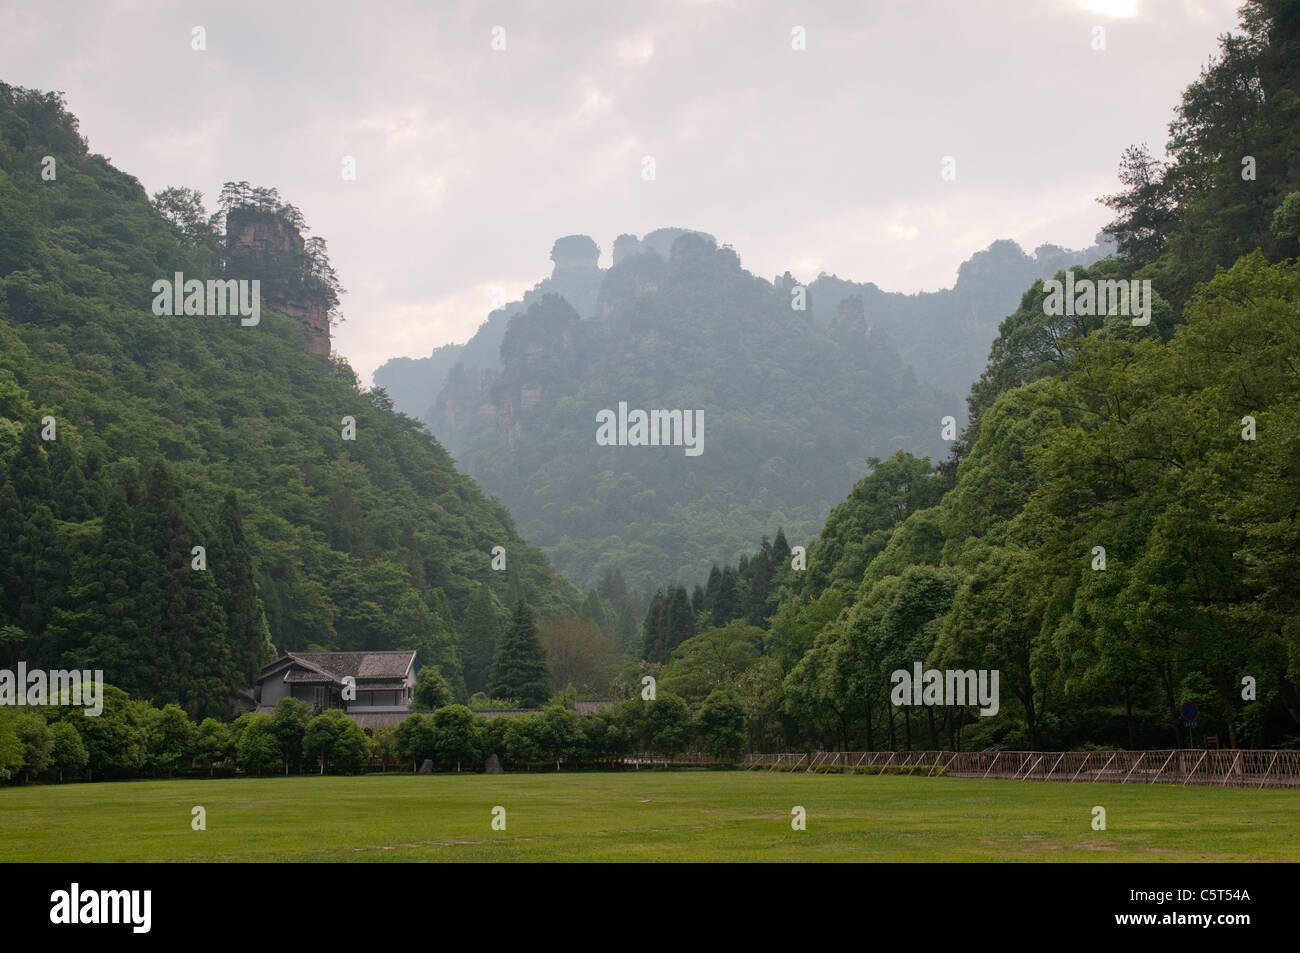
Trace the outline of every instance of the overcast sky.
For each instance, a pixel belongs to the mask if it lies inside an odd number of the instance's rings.
[[[1115,189],[1119,153],[1133,141],[1163,147],[1173,106],[1236,20],[1237,0],[915,0],[804,3],[684,0],[501,3],[417,2],[0,2],[0,81],[63,91],[92,147],[154,192],[171,184],[199,188],[212,208],[223,180],[277,187],[324,239],[347,293],[335,345],[367,382],[373,369],[391,356],[425,356],[438,344],[465,341],[486,316],[494,287],[514,298],[550,272],[549,249],[561,234],[588,233],[600,245],[605,266],[616,235],[674,225],[707,231],[734,247],[746,268],[767,279],[788,269],[804,281],[826,272],[906,292],[951,286],[959,262],[998,238],[1084,247],[1111,216],[1094,198]],[[956,181],[940,179],[942,157],[955,158]],[[343,156],[355,156],[356,181],[342,178]],[[206,50],[192,49],[195,26],[205,30]],[[642,178],[645,156],[654,157],[655,180]],[[796,51],[795,27],[802,27],[806,49]],[[1104,29],[1104,50],[1094,50],[1097,26]]]

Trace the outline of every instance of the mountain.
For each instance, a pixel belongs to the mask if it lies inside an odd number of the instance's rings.
[[[272,651],[315,648],[341,650],[413,647],[461,688],[460,630],[471,601],[486,592],[497,611],[523,597],[543,616],[574,613],[581,597],[516,531],[508,511],[482,493],[417,421],[397,412],[381,392],[362,392],[349,365],[329,357],[328,320],[338,290],[320,238],[303,239],[301,214],[269,191],[231,182],[222,194],[222,212],[209,216],[196,192],[171,189],[151,201],[138,182],[89,150],[59,96],[0,84],[0,579],[0,654],[45,667],[103,668],[106,681],[160,704],[178,700],[194,715],[222,711]],[[200,314],[157,315],[157,281],[169,286],[178,271],[188,280],[261,281],[261,318]],[[506,549],[506,571],[489,567],[496,545]]]
[[[895,343],[901,359],[912,367],[920,380],[963,394],[979,376],[1001,320],[1015,310],[1025,289],[1034,282],[1067,268],[1088,266],[1114,252],[1114,241],[1101,234],[1093,246],[1075,252],[1052,245],[1041,245],[1029,256],[1012,240],[998,240],[960,265],[954,288],[911,294],[885,292],[872,283],[857,283],[822,274],[808,286],[814,314],[820,321],[832,322],[851,301],[851,310],[863,313],[869,325],[885,333]]]
[[[960,265],[954,288],[911,294],[884,291],[872,282],[859,283],[823,273],[807,286],[808,310],[818,321],[831,324],[845,307],[861,313],[868,326],[887,337],[919,379],[954,394],[962,394],[977,379],[1000,321],[1016,307],[1026,286],[1068,267],[1086,266],[1114,252],[1113,240],[1100,234],[1094,246],[1074,252],[1054,245],[1041,245],[1029,256],[1012,240],[998,240]],[[468,343],[440,345],[426,358],[393,357],[374,372],[375,385],[385,389],[399,410],[426,421],[441,438],[440,415],[432,409],[458,362],[475,387],[500,370],[499,347],[510,319],[525,312],[530,304],[546,293],[560,294],[584,318],[596,318],[596,296],[606,270],[598,269],[594,252],[588,259],[556,264],[552,274],[518,300],[493,310]],[[648,249],[667,259],[674,241],[689,230],[663,227],[639,239],[627,233],[616,238],[611,252],[614,266]],[[798,282],[787,273],[774,284]],[[934,347],[936,339],[946,342],[943,348]],[[844,304],[855,295],[860,301]]]
[[[479,335],[504,325],[497,370],[453,368],[430,414],[435,431],[468,472],[515,513],[521,531],[544,549],[568,576],[588,588],[608,569],[620,568],[633,589],[663,578],[703,579],[713,562],[732,558],[750,540],[784,526],[794,539],[811,535],[829,507],[865,471],[867,457],[891,454],[901,447],[940,454],[940,419],[959,410],[958,399],[917,381],[884,336],[848,319],[825,325],[792,306],[790,297],[742,268],[737,255],[705,233],[677,229],[618,239],[612,268],[597,269],[595,243],[578,235],[556,242],[554,273],[511,316],[500,310]],[[681,411],[690,422],[701,415],[704,439],[697,454],[685,446],[602,446],[597,440],[597,413],[619,414],[620,403],[629,417],[637,410]],[[576,307],[563,291],[565,285],[583,292]]]
[[[700,581],[715,561],[732,560],[749,540],[784,527],[792,540],[805,540],[865,469],[867,459],[904,449],[937,456],[947,451],[940,433],[943,416],[966,420],[959,394],[977,378],[999,321],[1015,307],[1026,285],[1066,264],[1093,260],[1109,249],[1102,244],[1078,253],[1044,245],[1029,257],[1014,242],[997,242],[962,265],[954,289],[906,296],[824,275],[805,288],[787,273],[772,285],[743,270],[734,251],[704,232],[665,227],[642,237],[623,233],[613,243],[611,268],[598,268],[599,247],[587,235],[556,240],[552,274],[518,301],[495,310],[466,346],[438,348],[427,360],[394,359],[375,371],[375,380],[405,412],[419,416],[478,481],[512,510],[528,538],[538,543],[573,580],[586,587],[616,565],[635,588],[670,578]],[[708,449],[696,460],[673,460],[665,452],[596,446],[595,413],[623,401],[631,408],[705,410]]]

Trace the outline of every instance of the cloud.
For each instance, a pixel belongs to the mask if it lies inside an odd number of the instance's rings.
[[[1137,16],[1139,12],[1137,0],[1075,0],[1078,6],[1088,12],[1115,18],[1128,18]]]

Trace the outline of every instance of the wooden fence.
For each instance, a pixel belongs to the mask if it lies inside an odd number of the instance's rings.
[[[932,774],[945,767],[947,776],[1032,780],[1219,785],[1223,786],[1300,788],[1300,750],[1166,749],[1145,751],[1106,750],[1071,752],[991,751],[973,752],[929,751],[882,752],[837,752],[750,754],[742,766],[754,770],[814,771],[841,768],[848,772],[857,767],[911,766],[917,774]]]

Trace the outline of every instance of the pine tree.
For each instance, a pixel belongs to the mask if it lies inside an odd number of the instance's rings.
[[[679,645],[696,634],[695,620],[685,586],[674,586],[670,593],[668,609],[668,630],[670,634],[667,646],[668,656]]]
[[[234,676],[245,686],[253,685],[262,665],[268,662],[273,651],[263,603],[256,582],[252,552],[244,532],[235,493],[231,491],[225,496],[217,514],[215,539],[208,552],[210,569],[214,577],[227,623],[227,642]]]
[[[779,527],[772,545],[772,553],[775,565],[774,569],[779,577],[788,568],[792,552],[782,528]]]
[[[17,620],[19,606],[18,593],[21,564],[18,559],[15,544],[23,527],[18,497],[13,486],[6,478],[2,460],[0,462],[0,579],[5,581],[0,587],[0,625]]]
[[[763,535],[760,550],[750,562],[750,583],[748,619],[751,625],[762,627],[774,608],[773,580],[774,576],[774,559],[773,548],[767,537]]]
[[[646,661],[664,663],[669,661],[672,650],[684,641],[695,635],[694,615],[685,587],[676,585],[656,592],[646,616],[642,656]]]
[[[503,628],[501,611],[490,589],[484,585],[480,585],[476,589],[466,609],[462,628],[463,634],[461,650],[466,688],[471,693],[486,691],[492,675],[493,661]]]
[[[667,662],[667,596],[664,590],[660,589],[653,596],[648,607],[643,625],[641,658],[653,662]]]
[[[741,609],[740,604],[739,583],[737,571],[728,565],[721,573],[716,594],[714,595],[712,607],[712,625],[721,626],[739,617]]]
[[[141,516],[137,523],[137,541],[146,555],[140,606],[145,624],[134,648],[135,663],[150,674],[150,695],[158,705],[176,701],[183,705],[192,717],[223,713],[236,682],[226,641],[227,619],[218,599],[212,572],[192,569],[192,547],[200,535],[210,544],[212,534],[195,533],[184,515],[182,492],[163,462],[159,461],[148,472]]]
[[[510,625],[500,642],[494,662],[490,693],[494,697],[516,699],[522,707],[540,707],[549,696],[549,675],[535,619],[526,603],[520,599],[513,614]]]

